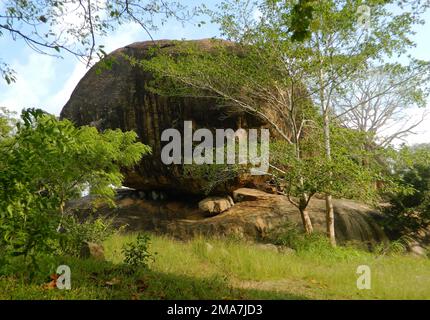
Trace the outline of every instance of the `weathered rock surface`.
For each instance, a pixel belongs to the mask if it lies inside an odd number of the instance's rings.
[[[61,113],[61,118],[68,118],[78,125],[94,125],[101,129],[116,128],[136,131],[141,141],[152,147],[152,155],[146,156],[134,170],[127,171],[124,185],[133,188],[143,190],[161,190],[173,193],[202,194],[207,181],[184,176],[181,165],[174,165],[166,166],[162,164],[160,155],[163,144],[161,140],[161,134],[165,129],[174,128],[183,133],[183,124],[185,120],[193,121],[193,129],[206,128],[213,130],[217,128],[257,128],[263,126],[264,122],[247,113],[222,106],[214,99],[170,97],[160,96],[149,91],[147,87],[148,83],[152,78],[151,74],[138,67],[131,66],[124,55],[128,55],[137,59],[145,59],[151,55],[154,42],[137,42],[116,50],[109,54],[107,59],[115,59],[112,68],[101,72],[98,64],[91,68],[78,84]],[[218,187],[213,193],[231,192],[235,187],[248,184],[252,177],[237,179]],[[165,40],[159,40],[155,44],[163,50],[173,50],[176,42]],[[213,45],[210,40],[199,40],[194,42],[206,50],[210,50]],[[232,45],[228,41],[225,45]]]
[[[273,230],[287,222],[295,224],[300,228],[300,216],[297,209],[288,202],[284,197],[250,189],[242,189],[240,194],[253,194],[253,198],[243,199],[227,210],[217,215],[209,217],[203,211],[198,208],[198,200],[192,201],[157,201],[126,198],[117,201],[118,206],[115,210],[104,207],[99,209],[100,214],[116,216],[116,223],[120,225],[129,224],[129,230],[143,230],[170,235],[180,239],[187,239],[198,235],[213,236],[220,236],[224,235],[242,237],[253,239],[262,239]],[[375,220],[380,217],[378,212],[360,203],[347,200],[334,200],[336,237],[339,242],[356,241],[362,243],[370,244],[387,240],[386,236]],[[323,232],[325,228],[325,200],[313,199],[310,204],[309,211],[315,229]],[[88,199],[83,199],[70,205],[82,212],[90,206]]]
[[[417,242],[412,242],[414,243],[409,244],[408,250],[412,255],[420,257],[426,257],[427,255],[427,250],[421,244]]]
[[[233,193],[233,198],[235,202],[250,201],[261,200],[273,198],[273,194],[271,194],[264,192],[260,190],[248,188],[239,188],[241,189],[234,190]]]
[[[97,260],[105,260],[104,249],[102,245],[96,243],[90,242],[84,242],[81,247],[80,253],[80,257],[85,259],[89,258],[93,258]]]
[[[198,208],[204,212],[208,212],[211,215],[215,215],[223,212],[227,210],[233,206],[235,204],[230,196],[225,196],[227,197],[209,197],[202,200],[198,203]]]

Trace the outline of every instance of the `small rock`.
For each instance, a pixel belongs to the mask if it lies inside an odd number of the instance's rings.
[[[200,201],[198,205],[200,210],[207,212],[214,215],[221,213],[227,210],[233,206],[234,204],[230,196],[226,197],[209,197],[204,199]]]
[[[102,245],[91,242],[84,242],[82,245],[80,252],[80,257],[86,259],[91,257],[97,260],[105,260],[104,251],[104,249]]]
[[[409,249],[412,255],[423,257],[426,257],[427,255],[427,250],[423,247],[418,244],[412,244]]]

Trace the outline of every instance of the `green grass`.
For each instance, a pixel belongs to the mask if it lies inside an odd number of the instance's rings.
[[[41,270],[30,284],[23,276],[4,276],[0,278],[0,299],[7,299],[430,299],[430,259],[409,257],[404,255],[380,256],[348,247],[332,249],[318,243],[296,253],[284,254],[257,247],[255,244],[230,239],[209,239],[197,238],[188,242],[178,242],[167,237],[153,236],[151,248],[156,252],[155,261],[150,264],[150,270],[130,270],[122,265],[123,258],[121,248],[123,244],[135,239],[136,235],[115,235],[105,242],[106,262],[102,262],[72,258],[58,258],[45,264],[46,271]],[[69,265],[72,271],[72,290],[44,289],[43,284],[47,282],[49,273],[52,267],[61,263]],[[372,290],[357,290],[356,285],[356,270],[359,265],[368,265],[372,272]]]

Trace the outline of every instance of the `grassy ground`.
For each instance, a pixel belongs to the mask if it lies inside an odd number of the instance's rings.
[[[324,247],[315,247],[293,253],[280,253],[262,248],[250,243],[225,239],[197,239],[187,242],[179,242],[166,237],[152,236],[152,251],[157,252],[155,260],[150,266],[150,270],[131,270],[122,265],[123,257],[120,250],[124,243],[134,239],[136,235],[116,235],[105,242],[106,262],[68,258],[58,258],[47,262],[30,284],[21,276],[0,276],[0,299],[430,299],[430,259],[409,257],[401,255],[387,256],[376,255],[350,248],[338,248],[334,250]],[[72,271],[72,290],[47,289],[44,284],[49,282],[49,272],[59,264],[68,264]],[[371,269],[372,288],[368,290],[358,290],[356,286],[357,277],[356,270],[359,265],[368,265]]]

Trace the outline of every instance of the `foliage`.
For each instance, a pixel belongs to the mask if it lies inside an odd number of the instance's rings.
[[[355,199],[367,202],[377,201],[379,193],[374,184],[379,180],[387,181],[386,189],[393,183],[381,175],[379,167],[370,168],[362,165],[362,161],[366,157],[366,153],[361,149],[361,137],[359,133],[339,127],[332,127],[332,158],[329,162],[324,156],[324,145],[320,134],[308,131],[307,136],[302,139],[301,144],[302,157],[297,159],[293,146],[282,141],[277,141],[271,144],[271,164],[283,170],[276,173],[276,179],[286,195],[292,197],[299,197],[303,192],[308,193],[311,197],[316,194],[329,193],[338,198],[344,198]]]
[[[394,160],[393,173],[394,177],[398,179],[404,188],[396,192],[389,193],[388,197],[390,204],[385,210],[388,217],[387,224],[387,228],[391,231],[398,237],[402,234],[419,230],[421,228],[425,228],[430,225],[430,149],[427,144],[411,147],[403,146]]]
[[[286,224],[270,234],[269,236],[269,240],[276,245],[289,247],[295,250],[300,253],[312,251],[317,252],[321,254],[326,251],[332,251],[336,250],[332,248],[326,236],[320,233],[307,234],[302,232],[302,230],[296,225],[290,223],[286,223]]]
[[[388,243],[382,243],[376,246],[374,249],[375,254],[382,256],[403,254],[407,252],[408,242],[408,240],[404,237],[399,238],[399,239],[392,241]]]
[[[242,166],[238,165],[220,164],[203,164],[199,165],[195,164],[189,165],[184,165],[184,176],[190,176],[197,179],[202,179],[205,183],[203,190],[206,195],[214,191],[219,186],[232,181],[239,177],[242,174],[246,172],[246,168]]]
[[[154,82],[150,87],[156,93],[171,96],[191,96],[217,99],[221,106],[228,107],[231,112],[239,111],[253,114],[268,124],[282,141],[271,153],[272,174],[290,200],[300,210],[307,232],[311,232],[312,228],[306,210],[307,204],[315,193],[326,193],[328,215],[327,224],[334,244],[333,212],[329,210],[331,195],[375,200],[377,193],[376,183],[386,180],[382,166],[366,164],[373,155],[347,154],[353,150],[357,151],[368,143],[369,135],[356,135],[353,148],[344,148],[350,144],[341,144],[334,140],[344,138],[334,112],[335,97],[345,94],[343,84],[364,70],[372,63],[384,65],[383,58],[396,54],[401,55],[414,44],[410,37],[414,25],[422,23],[420,17],[429,5],[420,2],[404,7],[404,12],[397,14],[391,12],[389,7],[394,1],[347,1],[343,0],[323,1],[235,1],[222,1],[215,11],[210,12],[213,21],[219,24],[223,37],[234,42],[214,40],[204,44],[194,43],[176,43],[174,47],[155,49],[150,60],[139,61],[130,57],[132,63],[154,73]],[[371,8],[371,32],[360,22],[360,7],[365,4]],[[301,18],[306,18],[302,29],[297,26]],[[420,66],[428,67],[428,63],[416,62]],[[385,186],[394,185],[393,181],[388,181]],[[397,65],[397,74],[402,68]]]
[[[409,65],[405,66],[398,63],[387,64],[381,67],[368,66],[342,84],[338,94],[334,98],[334,106],[337,116],[343,125],[366,134],[363,144],[363,147],[369,150],[388,146],[394,142],[400,141],[412,133],[414,129],[424,121],[427,112],[425,108],[427,99],[430,93],[429,80],[430,75],[428,62],[416,60],[411,60]],[[412,120],[407,113],[412,109],[416,109],[421,115]]]
[[[216,191],[218,187],[250,174],[251,164],[238,164],[240,157],[238,145],[234,139],[234,150],[232,154],[234,153],[234,159],[236,163],[232,164],[227,163],[226,155],[228,155],[228,146],[216,147],[211,150],[211,155],[215,156],[218,153],[223,154],[225,163],[217,164],[214,158],[212,163],[194,164],[183,164],[183,172],[184,176],[190,176],[205,182],[203,189],[204,193],[208,195],[210,193]],[[262,154],[262,150],[261,143],[257,142],[255,146],[255,150],[256,154]],[[248,156],[248,151],[245,155]],[[204,151],[208,153],[208,150]]]
[[[113,218],[106,218],[101,216],[97,217],[87,217],[81,222],[75,215],[66,215],[62,221],[62,233],[59,237],[59,243],[58,252],[62,255],[70,255],[78,257],[81,249],[84,242],[91,242],[101,244],[111,236],[118,231],[113,224]]]
[[[124,260],[125,264],[134,268],[143,268],[148,269],[150,261],[154,261],[154,254],[150,252],[150,248],[151,240],[150,236],[147,234],[139,234],[134,242],[130,242],[125,244],[122,249],[122,252],[124,256]]]
[[[76,128],[69,120],[60,120],[39,110],[25,110],[22,115],[22,122],[16,125],[16,134],[11,138],[0,142],[0,220],[0,248],[3,254],[33,256],[37,253],[52,252],[50,243],[58,237],[56,230],[62,222],[65,204],[68,200],[80,197],[82,190],[89,188],[90,194],[97,195],[100,200],[110,201],[114,194],[113,186],[120,186],[123,177],[120,171],[122,166],[131,166],[138,162],[142,155],[150,151],[148,147],[136,141],[136,134],[132,132],[123,133],[119,130],[110,130],[100,133],[93,127]]]
[[[5,138],[9,137],[12,132],[12,130],[16,121],[13,117],[14,113],[10,111],[3,107],[0,107],[0,141]]]

